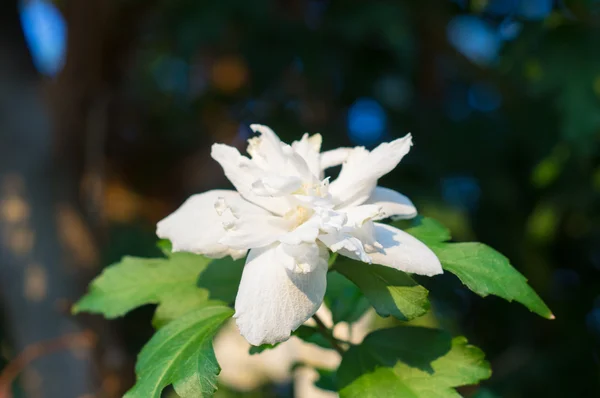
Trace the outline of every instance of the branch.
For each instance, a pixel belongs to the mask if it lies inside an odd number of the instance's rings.
[[[87,347],[92,347],[95,342],[95,335],[90,331],[84,331],[82,332],[66,334],[54,339],[39,342],[32,344],[27,347],[4,368],[0,374],[0,398],[12,398],[11,389],[12,383],[21,372],[32,362],[38,358],[60,350]]]
[[[344,355],[345,351],[338,343],[338,340],[333,336],[332,332],[322,321],[317,314],[314,314],[313,317],[317,325],[319,331],[329,342],[336,351],[342,356]]]

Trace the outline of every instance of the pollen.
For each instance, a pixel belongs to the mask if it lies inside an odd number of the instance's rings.
[[[284,216],[285,219],[291,221],[291,225],[290,230],[293,230],[311,218],[314,213],[315,212],[311,209],[300,206],[298,206],[293,209],[287,212]]]

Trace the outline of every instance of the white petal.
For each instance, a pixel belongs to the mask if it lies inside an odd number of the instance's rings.
[[[156,233],[158,237],[171,240],[174,252],[183,251],[201,254],[214,258],[219,258],[229,255],[235,258],[239,258],[245,256],[246,250],[232,249],[218,242],[225,234],[221,218],[215,209],[215,204],[220,197],[227,198],[231,200],[243,200],[238,192],[227,190],[213,190],[200,194],[191,196],[173,213],[158,223]]]
[[[366,204],[347,209],[345,212],[347,216],[346,226],[350,228],[358,228],[362,227],[364,223],[371,220],[381,218],[381,207],[375,204]]]
[[[295,141],[292,143],[292,147],[298,155],[299,154],[304,160],[313,176],[319,176],[321,171],[320,160],[320,151],[322,140],[321,134],[317,134],[310,136],[305,133],[300,141]]]
[[[439,260],[433,252],[423,243],[407,233],[391,226],[379,223],[374,223],[374,232],[376,241],[383,246],[381,250],[369,253],[373,263],[388,266],[405,272],[431,276],[443,273],[443,271]]]
[[[225,199],[218,203],[218,209],[222,216],[222,222],[226,233],[220,238],[219,243],[231,248],[240,249],[247,249],[260,247],[268,245],[274,242],[289,231],[292,225],[291,221],[278,216],[274,216],[269,212],[241,198],[229,201]]]
[[[284,250],[277,250],[279,245],[273,245],[264,248],[252,249],[249,253],[236,299],[235,308],[236,312],[234,316],[240,332],[252,345],[271,344],[287,340],[294,331],[314,314],[322,303],[326,287],[327,260],[322,258],[312,271],[307,273],[300,273],[291,271],[283,265],[291,259]]]
[[[260,134],[260,136],[249,139],[248,153],[252,156],[253,161],[266,172],[278,175],[299,177],[306,181],[312,181],[314,177],[305,158],[294,150],[291,146],[281,142],[278,136],[269,127],[262,125],[254,124],[250,126],[253,131]]]
[[[299,177],[289,176],[282,176],[273,175],[261,178],[253,183],[252,186],[253,193],[260,196],[283,196],[291,194],[302,187],[302,181]]]
[[[329,254],[326,248],[323,246],[313,242],[314,243],[305,243],[297,245],[281,244],[275,250],[283,252],[277,254],[278,258],[285,259],[284,266],[289,270],[298,273],[308,273],[313,271],[319,267],[328,267],[328,262]]]
[[[379,178],[393,170],[401,160],[409,151],[412,144],[412,136],[409,134],[403,138],[395,140],[389,143],[383,143],[369,153],[364,148],[360,147],[355,148],[349,156],[343,166],[338,178],[329,185],[329,192],[337,202],[339,209],[355,206],[362,204],[368,199],[375,187]]]
[[[291,245],[297,245],[304,242],[307,243],[315,242],[319,234],[320,220],[318,216],[315,215],[291,231],[279,237],[279,241]]]
[[[350,155],[355,148],[342,148],[344,147],[324,152],[320,154],[320,166],[322,171],[328,168],[337,166],[343,164]]]
[[[376,187],[373,191],[368,199],[364,204],[374,204],[380,206],[381,210],[381,214],[373,219],[376,220],[392,217],[399,219],[409,219],[415,217],[417,214],[417,210],[409,198],[391,189],[380,187]]]
[[[319,235],[318,239],[332,251],[354,259],[369,263],[371,263],[371,258],[367,253],[360,239],[352,235],[340,231],[340,232],[327,233]]]
[[[214,144],[212,147],[211,155],[223,168],[225,174],[237,190],[245,199],[262,207],[276,214],[283,215],[289,210],[288,202],[282,198],[275,198],[259,196],[254,193],[252,189],[252,183],[265,176],[265,172],[261,169],[251,160],[241,155],[237,149],[223,144]]]
[[[260,137],[253,138],[249,140],[249,145],[248,152],[252,157],[255,160],[266,166],[271,170],[282,170],[286,162],[286,156],[284,155],[283,148],[286,144],[283,144],[273,130],[267,126],[258,124],[249,125],[253,132],[260,134]]]

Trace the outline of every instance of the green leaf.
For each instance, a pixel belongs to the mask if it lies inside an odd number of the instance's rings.
[[[327,349],[332,349],[332,345],[319,331],[319,330],[311,326],[301,325],[297,330],[293,332],[293,335],[308,343],[314,344]]]
[[[297,337],[308,343],[314,344],[327,349],[331,349],[333,348],[330,343],[316,328],[304,325],[302,325],[291,334]],[[277,343],[273,345],[269,344],[265,344],[258,346],[251,346],[249,349],[249,354],[252,355],[261,353],[266,350],[272,349],[276,347],[282,343]]]
[[[147,258],[125,257],[120,262],[108,267],[91,283],[89,291],[73,308],[74,313],[85,312],[100,313],[109,318],[118,317],[142,305],[161,303],[167,307],[160,310],[159,318],[165,320],[174,317],[168,315],[168,309],[176,308],[176,302],[184,295],[188,295],[187,300],[194,296],[193,300],[200,301],[202,297],[207,298],[207,293],[197,288],[196,283],[197,277],[206,267],[210,260],[201,256],[188,253],[173,253],[167,258]]]
[[[390,368],[378,368],[375,372],[364,375],[351,384],[340,390],[339,393],[340,398],[382,398],[391,397],[414,398],[419,398],[418,395],[404,384],[398,375]]]
[[[282,343],[277,343],[275,344],[263,344],[259,346],[253,346],[251,345],[249,349],[249,354],[252,355],[259,354],[267,350],[273,349],[280,345]]]
[[[342,322],[352,323],[357,321],[370,307],[369,302],[357,286],[338,272],[329,272],[327,275],[327,288],[324,301],[327,306],[331,311],[334,324]]]
[[[125,398],[159,398],[164,388],[172,383],[177,394],[183,398],[195,398],[209,396],[216,390],[217,377],[220,371],[220,367],[215,357],[212,345],[212,339],[224,321],[233,315],[233,310],[228,307],[206,303],[204,307],[193,311],[180,318],[175,320],[159,330],[143,348],[138,358],[136,366],[137,382],[131,390],[126,393]]]
[[[227,303],[233,303],[237,294],[245,262],[245,259],[234,260],[230,257],[226,257],[221,259],[213,260],[200,276],[197,282],[198,287],[206,289],[210,292],[210,298],[223,301]]]
[[[452,347],[450,351],[432,362],[432,372],[426,372],[400,361],[393,367],[381,367],[372,372],[363,375],[340,391],[340,397],[344,398],[365,397],[383,397],[398,396],[414,398],[457,398],[461,396],[453,389],[456,387],[473,384],[490,377],[491,371],[489,364],[484,358],[483,352],[476,347],[468,344],[465,337],[457,337],[452,340]],[[426,349],[426,347],[415,346],[415,349]]]
[[[451,239],[451,234],[448,228],[447,228],[434,219],[421,217],[420,216],[410,221],[409,227],[403,228],[406,232],[412,235],[425,243],[433,242],[434,243],[444,242]]]
[[[338,386],[342,388],[351,383],[363,374],[372,372],[378,367],[382,366],[393,367],[399,360],[412,367],[428,372],[432,372],[432,362],[450,351],[451,345],[451,336],[442,330],[420,327],[403,327],[376,330],[367,335],[361,344],[350,348],[344,355],[337,373]]]
[[[159,329],[168,323],[195,309],[200,308],[203,304],[208,302],[208,292],[203,289],[195,288],[193,289],[182,289],[177,291],[173,291],[169,297],[163,299],[156,309],[152,322],[155,329]],[[218,301],[210,301],[214,304],[226,304]]]
[[[172,252],[172,244],[170,240],[166,239],[159,239],[156,244],[156,245],[166,256],[170,256]]]
[[[429,310],[428,291],[417,283],[407,274],[389,267],[372,264],[367,264],[346,258],[335,263],[335,270],[350,280],[358,287],[373,306],[378,314],[383,317],[391,315],[403,321],[408,321],[424,314]]]
[[[481,243],[455,243],[431,247],[442,263],[444,269],[453,273],[466,285],[473,291],[483,297],[493,294],[510,301],[514,300],[521,303],[534,312],[548,319],[553,319],[554,315],[542,300],[528,284],[526,278],[511,266],[507,258],[493,249]]]
[[[454,274],[470,289],[482,297],[492,294],[510,301],[514,300],[524,305],[532,311],[548,319],[553,319],[554,315],[541,299],[527,283],[527,279],[514,268],[506,257],[493,249],[481,243],[472,242],[468,243],[443,243],[451,237],[444,232],[440,224],[429,219],[421,219],[419,225],[405,229],[407,232],[424,241],[434,252],[438,257],[444,269]]]
[[[319,377],[313,384],[318,388],[328,391],[337,392],[336,370],[317,368],[315,369],[318,373]]]

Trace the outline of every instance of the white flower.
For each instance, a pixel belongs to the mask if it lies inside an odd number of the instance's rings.
[[[157,236],[171,240],[174,251],[186,251],[217,258],[229,255],[240,259],[249,251],[236,300],[234,317],[242,335],[253,345],[279,342],[288,339],[291,333],[313,315],[321,305],[326,288],[329,250],[366,263],[380,264],[410,273],[433,275],[443,273],[438,259],[424,244],[403,231],[376,221],[389,217],[411,218],[417,215],[415,207],[407,197],[393,190],[377,186],[377,180],[392,170],[408,152],[412,144],[411,135],[379,146],[370,152],[363,147],[338,149],[320,153],[321,135],[305,136],[289,145],[284,144],[269,127],[252,124],[251,129],[261,135],[249,140],[248,151],[250,158],[241,155],[237,149],[221,144],[212,145],[212,156],[223,168],[225,174],[237,190],[214,190],[192,196],[178,210],[157,224]],[[342,168],[338,178],[331,182],[324,175],[324,169],[341,164]]]

